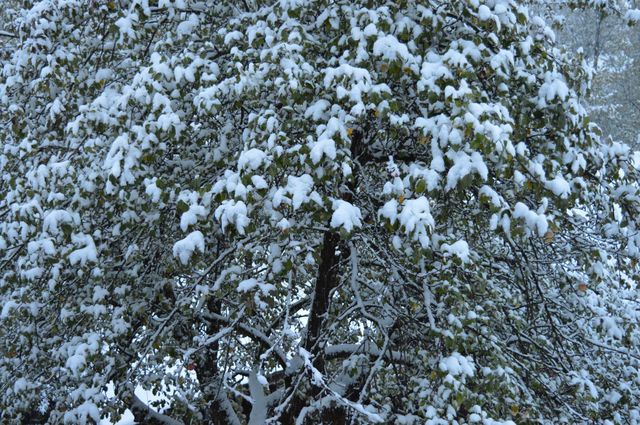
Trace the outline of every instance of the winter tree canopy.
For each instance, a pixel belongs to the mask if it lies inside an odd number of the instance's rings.
[[[637,47],[640,41],[640,26],[636,25],[640,18],[640,11],[634,9],[635,1],[627,0],[567,0],[557,1],[537,0],[536,8],[545,14],[548,22],[553,22],[556,30],[556,39],[560,47],[583,57],[593,69],[593,76],[590,93],[584,101],[592,118],[605,133],[632,145],[638,146],[640,133],[637,124],[640,119],[640,92],[637,84],[640,60]]]
[[[633,150],[602,137],[580,101],[589,88],[590,68],[556,48],[553,30],[522,3],[510,0],[331,0],[34,0],[5,2],[0,44],[0,422],[97,423],[106,418],[115,423],[127,409],[143,424],[392,424],[637,423],[640,419],[640,306],[639,302],[640,192]],[[138,387],[160,396],[150,404],[135,394]]]

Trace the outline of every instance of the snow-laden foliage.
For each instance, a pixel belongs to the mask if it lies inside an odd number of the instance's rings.
[[[602,141],[577,98],[587,89],[589,72],[554,49],[554,32],[516,1],[376,1],[40,0],[10,11],[0,77],[0,303],[0,419],[8,424],[38,416],[51,423],[92,423],[105,416],[115,421],[127,408],[146,423],[417,423],[634,422],[640,420],[640,336],[638,316],[639,196],[632,152],[625,146]],[[163,396],[149,407],[133,393],[138,386]]]
[[[640,29],[635,23],[640,19],[640,11],[633,9],[635,1],[553,1],[539,0],[534,7],[544,13],[548,22],[553,22],[559,46],[582,57],[593,69],[594,73],[589,94],[583,101],[590,115],[606,135],[610,135],[615,139],[636,146],[638,141],[638,129],[636,124],[640,118],[640,108],[637,100],[640,94],[637,83],[639,59],[637,45]]]

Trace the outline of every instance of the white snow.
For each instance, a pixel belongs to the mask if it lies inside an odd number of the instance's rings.
[[[625,14],[625,19],[630,23],[635,23],[640,22],[640,10],[636,9],[629,9]]]
[[[493,16],[492,12],[491,11],[487,6],[483,4],[478,9],[478,18],[483,21],[485,21],[492,18]]]
[[[619,392],[615,390],[611,390],[610,392],[606,394],[604,398],[608,403],[613,404],[617,404],[618,402],[622,397],[622,396]]]
[[[549,180],[545,182],[545,187],[555,194],[557,196],[563,199],[567,198],[571,192],[571,189],[569,184],[561,175],[557,175],[553,180]]]
[[[285,218],[282,218],[276,225],[279,229],[284,231],[285,230],[289,229],[291,227],[291,223]]]
[[[27,389],[28,387],[28,383],[26,379],[24,378],[20,378],[16,380],[14,384],[13,389],[15,393],[21,392]]]
[[[424,196],[418,197],[420,198],[406,200],[401,211],[398,216],[399,222],[410,232],[416,230],[421,226],[425,226],[432,228],[435,224],[433,218],[430,213],[430,208],[428,199]]]
[[[267,400],[264,391],[264,386],[259,379],[255,370],[252,370],[249,375],[249,390],[251,398],[251,402],[252,406],[249,417],[248,425],[262,425],[266,423],[267,415]]]
[[[333,209],[334,211],[331,219],[330,226],[334,228],[340,227],[344,228],[347,232],[351,232],[356,227],[362,227],[362,218],[360,210],[349,202],[342,200],[333,200]]]
[[[69,411],[64,413],[64,423],[85,424],[89,423],[87,419],[92,419],[91,423],[100,423],[100,411],[95,403],[87,400],[75,408]]]
[[[316,121],[321,119],[326,116],[325,112],[331,105],[329,101],[322,99],[320,99],[313,104],[306,108],[305,115],[304,113],[305,118],[310,118]]]
[[[274,207],[278,208],[283,203],[292,205],[293,209],[296,210],[300,208],[303,204],[312,200],[319,204],[317,205],[322,205],[322,200],[317,192],[313,191],[314,183],[313,179],[309,174],[304,174],[298,177],[289,175],[287,178],[287,185],[283,188],[276,190],[273,196],[272,200]]]
[[[173,247],[173,256],[179,258],[180,262],[185,265],[188,263],[193,253],[197,250],[204,254],[205,250],[204,235],[199,231],[195,231],[190,233],[183,239],[175,243]]]
[[[198,26],[200,22],[197,14],[190,14],[187,19],[179,24],[176,29],[178,35],[188,36]]]
[[[251,170],[255,170],[265,161],[266,157],[266,153],[258,149],[253,148],[248,150],[241,153],[238,162],[238,167],[240,170],[247,169]]]
[[[545,214],[539,214],[534,211],[530,210],[528,206],[520,202],[515,205],[513,212],[513,218],[520,218],[524,220],[528,228],[533,231],[537,231],[538,236],[542,237],[547,232],[548,228],[548,223]]]
[[[12,310],[17,308],[20,305],[13,300],[7,300],[3,302],[2,310],[0,314],[0,319],[4,319],[8,317]]]
[[[97,262],[97,249],[94,242],[92,237],[88,235],[84,234],[74,234],[72,237],[72,242],[75,244],[80,244],[85,246],[70,253],[68,257],[69,261],[71,265],[75,265],[79,263],[84,266],[88,262]]]
[[[405,234],[412,236],[412,239],[418,241],[424,249],[430,245],[429,233],[435,224],[433,217],[430,212],[430,207],[428,199],[424,196],[414,199],[405,200],[402,206],[402,210],[398,213],[398,209],[400,205],[397,200],[393,199],[387,202],[379,211],[379,215],[388,219],[392,224],[397,221],[404,229]]]
[[[229,224],[234,226],[239,234],[244,235],[246,226],[251,222],[247,216],[247,208],[245,203],[241,201],[230,200],[226,200],[215,210],[214,215],[217,220],[221,222],[221,225],[223,232]]]
[[[237,289],[238,292],[247,292],[251,290],[255,287],[258,286],[258,280],[254,278],[250,278],[242,281],[238,284]]]
[[[577,386],[580,392],[588,392],[590,396],[594,399],[598,398],[599,393],[595,384],[591,380],[589,372],[586,370],[582,369],[578,371],[570,371],[569,373],[572,377],[570,381],[569,380],[569,385],[573,385]]]
[[[70,369],[73,374],[78,374],[84,367],[86,363],[85,357],[83,353],[78,353],[69,357],[66,362],[65,365],[66,368]]]
[[[473,360],[469,357],[463,356],[457,352],[453,352],[450,356],[442,359],[439,364],[440,371],[447,372],[453,376],[460,376],[458,375],[473,377],[475,370],[475,366]]]
[[[252,186],[253,184],[254,188],[259,190],[262,189],[266,189],[269,187],[268,184],[265,179],[261,176],[257,175],[253,175],[251,178]]]
[[[92,299],[92,302],[96,302],[100,301],[106,297],[109,293],[109,291],[101,286],[99,285],[98,285],[94,287],[94,291]]]
[[[52,238],[47,238],[29,242],[27,246],[27,249],[30,254],[34,254],[43,253],[51,256],[55,255],[57,251],[53,242]]]
[[[243,38],[243,34],[239,31],[232,31],[225,35],[224,42],[224,44],[228,45],[235,41],[241,40]]]
[[[153,203],[159,203],[162,191],[156,184],[158,179],[154,178],[155,179],[145,179],[144,183],[145,185],[145,193],[150,196]]]
[[[138,15],[135,13],[131,13],[119,19],[114,23],[118,28],[120,35],[119,42],[122,42],[125,38],[125,36],[131,39],[135,39],[136,35],[133,28],[133,24],[138,21]]]
[[[182,213],[180,221],[180,227],[182,231],[186,232],[190,226],[196,224],[198,220],[198,217],[206,217],[207,213],[206,209],[200,205],[191,205],[188,210]]]
[[[441,249],[450,255],[454,255],[460,258],[463,263],[470,263],[469,252],[469,248],[467,242],[463,240],[460,240],[450,245],[448,244],[442,244]]]
[[[447,182],[446,189],[453,189],[461,179],[472,173],[478,173],[483,180],[486,180],[488,176],[488,169],[481,156],[478,152],[473,152],[470,156],[466,153],[461,151],[454,154],[452,154],[454,163],[447,173]]]
[[[262,385],[264,386],[268,386],[268,381],[264,375],[260,374],[258,374],[257,377],[258,382]]]
[[[378,31],[375,24],[374,23],[370,23],[363,29],[363,33],[366,38],[371,37],[378,34]]]
[[[391,61],[395,60],[399,58],[405,61],[410,61],[412,57],[406,45],[402,43],[393,35],[384,35],[378,37],[373,46],[373,54],[376,56],[381,56],[385,59]]]
[[[52,235],[58,235],[60,231],[59,228],[61,224],[75,224],[79,223],[79,216],[74,213],[70,213],[64,210],[52,210],[45,213],[43,221],[43,232],[46,232]]]
[[[323,155],[325,155],[331,159],[335,159],[336,155],[336,145],[334,140],[329,138],[324,138],[318,140],[314,145],[311,151],[310,155],[313,162],[315,164],[319,163]]]
[[[317,131],[318,136],[317,140],[313,145],[311,149],[310,156],[314,164],[318,164],[324,155],[330,159],[336,159],[336,143],[333,137],[338,133],[344,141],[348,138],[346,129],[343,123],[338,118],[333,117],[329,119],[326,125],[322,125],[318,126]]]
[[[540,107],[546,107],[548,103],[556,99],[563,101],[569,96],[569,89],[562,75],[558,73],[547,72],[545,75],[545,82],[541,85],[539,90],[538,105]]]

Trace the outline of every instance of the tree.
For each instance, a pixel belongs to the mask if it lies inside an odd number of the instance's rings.
[[[1,214],[0,412],[2,421],[25,421],[36,405],[49,422],[90,423],[107,416],[115,420],[128,408],[144,423],[499,423],[608,421],[623,423],[639,420],[638,248],[638,176],[629,147],[602,140],[577,98],[587,89],[588,71],[554,47],[550,29],[516,2],[344,1],[101,1],[50,0],[30,2],[11,12],[9,32],[17,36],[0,74]],[[166,396],[149,406],[134,395],[136,385]]]
[[[638,74],[638,58],[636,52],[639,39],[638,25],[629,25],[637,14],[632,1],[561,1],[546,5],[548,15],[554,16],[559,25],[557,33],[558,44],[570,51],[580,53],[594,70],[591,90],[585,101],[591,116],[603,130],[604,134],[634,146],[637,145],[638,132],[635,124],[640,117],[640,105],[637,101],[638,94],[635,82]]]

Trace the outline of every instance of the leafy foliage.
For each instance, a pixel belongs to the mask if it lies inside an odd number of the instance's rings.
[[[554,48],[552,30],[517,2],[353,1],[117,1],[42,0],[11,10],[9,31],[20,41],[9,45],[0,76],[0,185],[0,301],[0,387],[0,414],[3,421],[26,420],[36,405],[49,422],[86,423],[132,411],[138,421],[173,423],[496,423],[611,421],[617,424],[640,420],[638,301],[638,176],[629,147],[604,141],[577,98],[586,91],[589,71]],[[138,386],[163,396],[149,409],[133,392]]]

